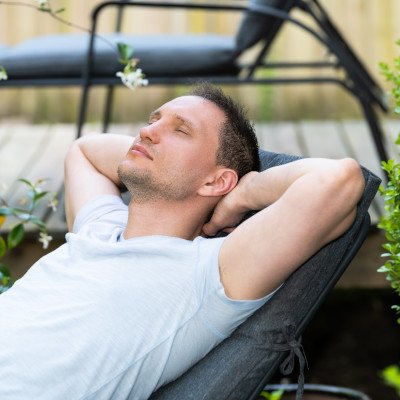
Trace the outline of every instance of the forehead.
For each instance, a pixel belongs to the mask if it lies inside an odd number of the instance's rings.
[[[159,110],[162,112],[171,113],[182,117],[188,120],[196,127],[200,129],[211,128],[215,128],[219,129],[220,124],[225,120],[225,113],[214,103],[208,100],[198,96],[180,96],[162,105]]]

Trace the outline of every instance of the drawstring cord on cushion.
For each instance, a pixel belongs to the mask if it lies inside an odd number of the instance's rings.
[[[294,368],[295,361],[296,355],[299,361],[299,368],[298,387],[296,393],[296,400],[302,400],[304,391],[304,385],[305,381],[304,374],[304,368],[306,365],[308,370],[308,365],[305,353],[303,348],[301,344],[301,338],[298,340],[296,340],[295,335],[295,326],[291,324],[286,324],[282,331],[286,343],[278,343],[273,346],[273,350],[283,352],[289,351],[288,355],[281,364],[280,369],[281,373],[285,375],[291,374]]]

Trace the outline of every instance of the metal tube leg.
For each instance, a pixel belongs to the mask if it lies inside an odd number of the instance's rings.
[[[107,88],[107,90],[104,109],[103,123],[102,132],[107,132],[109,127],[109,124],[111,119],[112,105],[114,96],[114,86],[110,84]]]
[[[381,127],[378,122],[378,119],[373,109],[370,105],[363,101],[361,101],[362,107],[369,126],[379,158],[382,161],[387,161],[389,157],[385,148],[384,138]]]
[[[78,138],[80,137],[82,133],[82,129],[85,122],[87,106],[89,93],[89,86],[88,84],[84,84],[82,88],[82,90],[80,102],[78,119],[77,126],[77,132],[76,137]]]

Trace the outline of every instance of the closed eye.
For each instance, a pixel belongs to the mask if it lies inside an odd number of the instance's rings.
[[[147,125],[150,125],[157,121],[157,119],[153,118],[151,119],[149,119],[147,123]]]
[[[161,114],[159,110],[158,110],[151,112],[148,119],[148,125],[150,125],[154,122],[155,122],[161,118]]]

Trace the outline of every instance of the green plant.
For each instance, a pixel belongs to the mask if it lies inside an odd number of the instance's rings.
[[[46,249],[52,239],[48,234],[45,222],[35,214],[40,203],[46,199],[50,194],[42,189],[45,180],[39,180],[33,183],[25,179],[18,179],[19,183],[26,186],[26,197],[22,200],[18,206],[11,206],[4,198],[0,196],[0,229],[8,219],[12,221],[12,225],[7,233],[0,233],[0,294],[9,289],[13,283],[10,275],[10,271],[6,264],[1,261],[6,254],[14,249],[22,243],[25,236],[25,228],[27,224],[33,224],[39,231],[39,242],[41,242],[44,249]],[[54,196],[47,204],[55,211],[57,204],[57,200]]]
[[[396,390],[398,396],[400,397],[400,369],[397,365],[392,365],[387,367],[382,371],[382,376],[385,383],[389,386],[390,386]]]
[[[282,396],[283,396],[284,392],[283,390],[276,390],[272,392],[269,392],[264,390],[260,393],[260,397],[262,397],[266,399],[267,400],[281,400]]]
[[[381,255],[388,258],[384,265],[377,270],[386,274],[387,279],[396,293],[400,296],[400,163],[391,159],[386,162],[382,162],[382,168],[388,173],[388,182],[386,188],[381,185],[380,189],[380,193],[383,197],[385,205],[385,213],[381,218],[378,227],[384,230],[387,242],[382,247],[387,251]],[[392,85],[391,92],[395,103],[394,110],[395,114],[400,115],[400,56],[394,59],[394,66],[390,67],[387,63],[380,63],[380,70],[386,78]],[[395,389],[400,397],[400,367],[396,365],[391,365],[384,369],[382,373],[384,381]],[[397,314],[400,314],[400,305],[392,305]],[[400,133],[394,143],[400,145]],[[400,39],[395,43],[400,46]],[[396,320],[400,325],[400,317]]]

